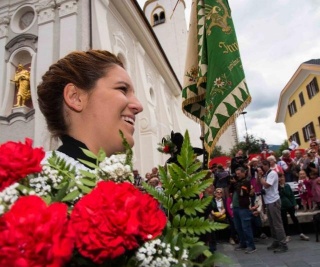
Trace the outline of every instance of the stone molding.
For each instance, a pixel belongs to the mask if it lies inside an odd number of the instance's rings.
[[[8,17],[1,17],[0,20],[0,39],[8,36],[8,29],[10,21],[10,18]]]
[[[78,5],[76,0],[58,0],[56,1],[58,6],[59,11],[59,15],[60,19],[62,17],[68,16],[73,14],[77,14],[77,11]]]
[[[56,4],[54,0],[41,0],[43,1],[39,1],[39,3],[35,5],[35,9],[38,14],[38,25],[45,24],[51,22],[53,22],[55,18],[55,14]]]
[[[9,41],[5,47],[5,48],[9,53],[7,58],[5,59],[8,60],[9,58],[11,53],[17,49],[21,47],[30,47],[33,51],[37,51],[37,42],[38,38],[36,35],[30,34],[21,34]]]

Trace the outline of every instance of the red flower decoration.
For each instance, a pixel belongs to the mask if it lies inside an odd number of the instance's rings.
[[[29,174],[34,173],[41,172],[42,168],[40,164],[44,157],[45,153],[42,148],[32,148],[32,139],[25,138],[25,144],[18,142],[14,142],[10,141],[1,145],[0,148],[0,192],[7,187],[25,177]]]
[[[170,147],[167,145],[163,147],[163,152],[166,153],[170,153]]]
[[[107,259],[112,259],[124,254],[126,250],[132,250],[139,246],[141,241],[152,239],[161,234],[162,231],[166,224],[166,216],[159,208],[158,202],[148,194],[143,193],[137,189],[130,183],[123,183],[117,184],[111,181],[101,181],[91,193],[83,197],[75,206],[71,215],[71,224],[76,234],[76,246],[82,256],[90,258],[95,263],[102,263]]]
[[[35,196],[20,197],[8,212],[3,215],[0,219],[0,266],[13,266],[26,267],[31,266],[40,267],[45,266],[56,267],[60,267],[69,260],[72,254],[74,237],[68,223],[67,214],[67,206],[62,203],[55,203],[47,207],[46,203],[39,197]]]

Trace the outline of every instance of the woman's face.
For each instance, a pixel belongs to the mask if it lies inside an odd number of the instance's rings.
[[[300,171],[299,174],[299,179],[301,180],[306,178],[306,172],[304,171]]]
[[[131,147],[134,145],[134,141],[133,137],[135,126],[136,115],[144,109],[141,104],[134,94],[134,90],[132,82],[127,72],[121,67],[117,65],[109,70],[107,75],[99,79],[93,89],[89,92],[82,112],[83,130],[87,132],[85,143],[92,152],[97,153],[101,147],[108,155],[114,154],[112,153],[123,151],[122,139],[118,131],[121,130]]]

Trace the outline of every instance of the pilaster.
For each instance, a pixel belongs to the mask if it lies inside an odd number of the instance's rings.
[[[5,90],[5,74],[6,76],[5,67],[6,64],[5,59],[5,50],[4,48],[6,44],[8,36],[8,30],[10,19],[7,17],[1,17],[0,20],[0,47],[4,49],[0,49],[0,106],[3,107],[3,101]]]
[[[77,50],[77,45],[78,35],[81,31],[77,30],[78,20],[77,21],[78,13],[78,2],[74,0],[57,0],[56,2],[58,6],[60,22],[60,34],[59,38],[60,42],[60,46],[59,57],[63,57],[67,54],[72,51]]]
[[[41,80],[42,75],[47,71],[49,67],[55,60],[54,56],[56,47],[55,44],[57,38],[55,35],[56,7],[56,1],[52,0],[43,0],[36,4],[35,8],[38,14],[38,46],[37,55],[34,62],[37,67],[36,69],[35,80],[36,78],[35,84],[39,84]],[[35,101],[34,105],[35,111],[35,121],[34,142],[35,146],[44,146],[45,150],[50,150],[50,134],[47,129],[44,117],[39,109],[38,103]]]

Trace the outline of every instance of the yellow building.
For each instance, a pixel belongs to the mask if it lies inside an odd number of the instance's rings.
[[[283,122],[285,126],[288,138],[291,136],[300,146],[301,148],[305,148],[309,147],[310,134],[315,134],[318,140],[320,137],[320,95],[319,91],[320,79],[320,59],[314,59],[309,61],[302,63],[283,90],[281,92],[277,110],[276,121],[278,123]]]

